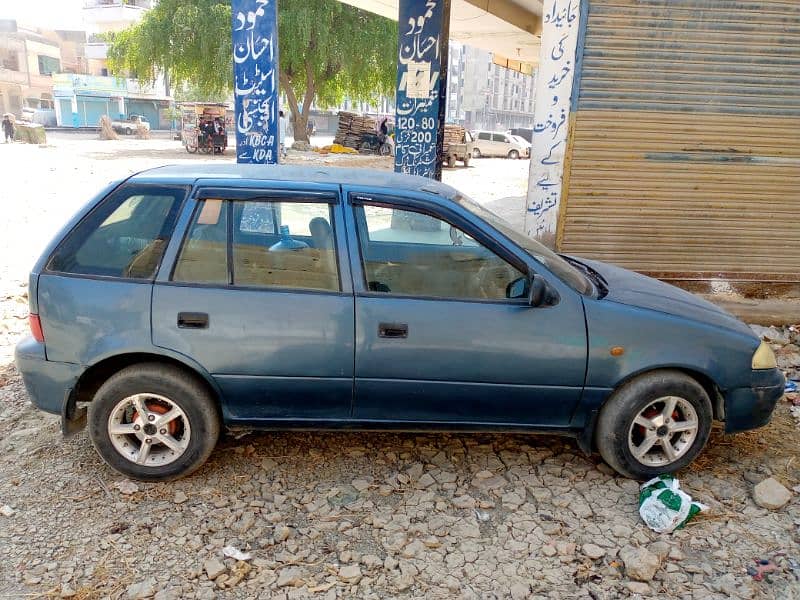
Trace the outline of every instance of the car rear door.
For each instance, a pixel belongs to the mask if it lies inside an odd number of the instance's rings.
[[[520,253],[501,246],[454,211],[438,207],[410,193],[399,196],[378,195],[366,189],[352,189],[349,194],[348,225],[355,290],[356,338],[354,419],[369,421],[407,423],[505,424],[553,428],[566,427],[582,392],[586,365],[586,334],[582,303],[578,294],[550,275],[561,299],[554,306],[536,308],[529,306],[526,299],[506,298],[508,284],[530,270]]]
[[[214,377],[221,389],[226,420],[240,423],[271,420],[314,421],[347,419],[350,415],[352,398],[354,324],[352,286],[347,261],[338,260],[345,245],[338,186],[294,184],[283,182],[258,182],[247,187],[232,187],[207,183],[196,188],[190,208],[182,217],[184,237],[170,246],[166,258],[173,267],[160,271],[153,293],[153,344],[188,355]]]

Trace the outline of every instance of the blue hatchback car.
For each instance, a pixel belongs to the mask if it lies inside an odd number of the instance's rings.
[[[766,425],[785,386],[772,351],[741,322],[707,302],[669,285],[607,264],[555,254],[450,187],[427,179],[376,171],[230,165],[169,166],[142,172],[103,190],[59,233],[30,274],[31,336],[18,344],[15,360],[34,405],[61,416],[65,435],[86,426],[98,453],[115,470],[142,480],[169,480],[191,473],[210,456],[223,426],[258,428],[334,428],[544,431],[575,436],[584,452],[598,451],[611,467],[628,477],[645,478],[685,467],[704,447],[714,420],[724,421],[727,433]]]

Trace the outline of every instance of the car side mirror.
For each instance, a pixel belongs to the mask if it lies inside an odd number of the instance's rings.
[[[528,295],[528,304],[533,307],[538,307],[542,305],[548,295],[548,286],[544,278],[537,274],[533,274],[530,280]]]

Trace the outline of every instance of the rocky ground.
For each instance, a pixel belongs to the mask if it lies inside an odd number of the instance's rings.
[[[15,244],[0,248],[0,587],[0,598],[368,598],[552,598],[609,599],[622,597],[703,598],[800,598],[800,416],[792,416],[794,394],[781,402],[769,427],[730,437],[715,429],[706,452],[679,476],[683,489],[711,508],[674,534],[655,534],[638,515],[638,483],[617,476],[596,457],[585,458],[571,439],[493,434],[278,433],[223,437],[210,461],[191,478],[168,484],[132,483],[109,469],[93,451],[85,432],[64,441],[56,418],[33,409],[11,361],[12,345],[26,332],[27,298],[17,259],[39,251],[39,224],[55,225],[60,214],[78,207],[64,189],[97,187],[97,180],[133,170],[149,159],[135,157],[128,163],[76,154],[48,167],[11,169],[10,187],[24,204],[8,204],[34,214],[3,221]],[[800,377],[800,332],[795,328],[756,329],[775,346],[782,366],[791,377]],[[756,559],[771,560],[776,568],[759,582],[747,572]],[[224,555],[227,547],[249,554],[242,561]]]

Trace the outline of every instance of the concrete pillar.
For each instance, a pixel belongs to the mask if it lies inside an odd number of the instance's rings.
[[[80,117],[78,111],[78,106],[77,97],[73,91],[73,95],[71,99],[72,121],[72,127],[77,128],[80,126]]]
[[[236,130],[237,163],[277,164],[279,153],[279,96],[277,0],[232,0],[232,18],[234,65],[234,90]]]
[[[551,248],[555,247],[557,223],[561,202],[565,155],[568,142],[569,123],[579,34],[587,0],[546,0],[544,10],[540,62],[535,90],[534,121],[525,224],[526,234],[541,241]]]
[[[450,0],[399,0],[399,51],[397,80],[395,171],[419,175],[441,180],[442,152],[445,119],[450,13]]]

